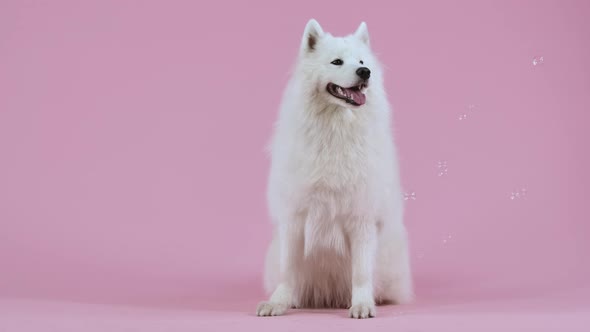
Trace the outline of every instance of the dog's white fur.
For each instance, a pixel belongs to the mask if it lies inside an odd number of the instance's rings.
[[[265,288],[271,295],[269,301],[260,303],[256,311],[259,316],[281,315],[290,307],[317,307],[350,308],[350,317],[365,318],[375,316],[375,303],[407,303],[413,299],[413,292],[406,231],[402,221],[403,204],[397,159],[390,127],[390,111],[383,85],[381,66],[370,50],[368,30],[365,23],[361,24],[354,34],[344,37],[334,37],[324,31],[313,18],[306,26],[296,67],[286,89],[271,146],[272,164],[269,178],[268,199],[270,214],[275,226],[274,236],[266,257]],[[345,87],[354,86],[360,78],[354,72],[364,65],[371,70],[369,85],[365,90],[366,102],[363,106],[353,106],[329,94],[325,89],[329,82]],[[336,57],[345,61],[341,67],[330,64]]]

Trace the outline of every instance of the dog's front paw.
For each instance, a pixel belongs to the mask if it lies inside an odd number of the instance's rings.
[[[376,309],[374,304],[370,303],[359,303],[354,305],[350,308],[349,315],[352,318],[362,319],[366,318],[375,317],[376,315]]]
[[[285,313],[288,307],[288,306],[283,304],[271,302],[261,302],[257,307],[257,308],[256,312],[257,316],[277,316],[281,315]]]

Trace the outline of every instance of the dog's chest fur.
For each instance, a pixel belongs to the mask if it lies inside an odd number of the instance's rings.
[[[362,114],[356,114],[349,110],[337,110],[313,115],[305,121],[302,127],[301,143],[300,147],[301,167],[298,171],[298,175],[303,178],[306,185],[306,190],[315,191],[329,191],[335,194],[361,190],[366,181],[369,165],[369,136],[366,128],[367,116]]]
[[[347,222],[362,214],[369,199],[368,193],[371,153],[370,134],[367,130],[368,115],[364,114],[356,114],[349,110],[340,109],[335,111],[312,115],[301,127],[298,152],[296,175],[302,185],[298,191],[298,211],[304,218],[305,255],[310,255],[315,248],[329,248],[344,255],[347,251],[344,230]]]

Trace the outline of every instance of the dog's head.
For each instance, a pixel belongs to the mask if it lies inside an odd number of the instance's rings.
[[[370,49],[368,28],[365,23],[361,23],[355,33],[345,37],[335,37],[323,30],[317,21],[312,19],[306,25],[301,45],[300,57],[302,68],[305,73],[306,84],[310,84],[317,96],[324,99],[328,102],[349,108],[360,107],[366,103],[368,98],[367,91],[379,73],[379,66]]]

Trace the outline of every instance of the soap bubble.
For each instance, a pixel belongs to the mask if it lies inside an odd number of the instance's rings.
[[[512,200],[524,199],[525,198],[527,193],[527,189],[525,188],[520,188],[522,189],[518,189],[511,192],[509,197]]]
[[[544,62],[544,57],[542,56],[538,56],[540,57],[535,57],[532,62],[534,66],[542,65]]]
[[[404,200],[416,200],[416,194],[413,190],[412,192],[408,192],[404,193]]]
[[[447,161],[443,160],[441,160],[437,162],[438,175],[439,177],[442,176],[447,175],[448,172]]]

